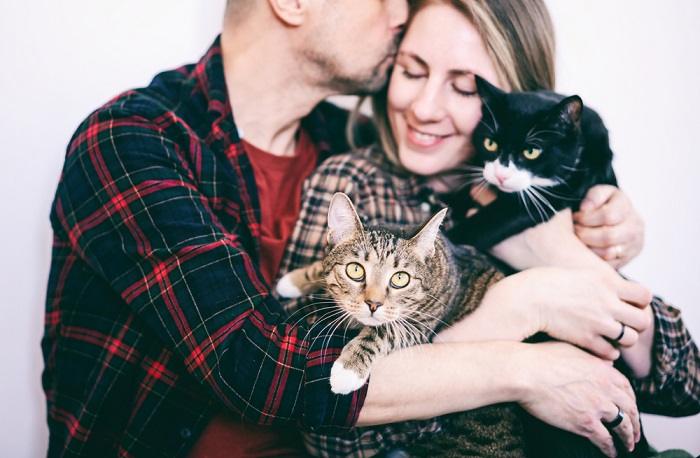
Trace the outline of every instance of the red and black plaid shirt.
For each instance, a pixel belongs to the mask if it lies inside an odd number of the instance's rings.
[[[342,336],[316,339],[304,327],[287,324],[284,309],[271,297],[257,267],[260,212],[251,165],[240,142],[227,97],[218,39],[200,62],[158,75],[148,87],[126,92],[91,114],[80,126],[69,145],[51,216],[54,238],[42,347],[45,361],[43,385],[47,398],[50,435],[49,456],[184,456],[215,411],[224,407],[248,421],[266,425],[298,421],[311,430],[332,432],[355,424],[367,388],[348,396],[332,395],[327,381],[331,363],[343,346]],[[343,134],[346,112],[323,103],[301,123],[318,148],[320,160],[347,149]]]

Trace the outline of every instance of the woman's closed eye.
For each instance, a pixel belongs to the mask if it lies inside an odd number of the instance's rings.
[[[423,72],[410,70],[405,67],[404,67],[402,71],[402,75],[408,79],[419,79],[427,76],[427,74]]]
[[[473,76],[469,75],[461,75],[454,78],[452,83],[452,87],[455,92],[459,95],[467,97],[473,96],[477,95],[477,93]]]

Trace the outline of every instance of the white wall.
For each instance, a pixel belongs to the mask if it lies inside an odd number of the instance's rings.
[[[67,141],[78,123],[93,109],[123,89],[146,84],[156,72],[196,60],[215,36],[224,0],[164,0],[104,2],[85,0],[3,0],[0,4],[0,60],[5,67],[0,75],[0,210],[2,214],[0,272],[0,360],[3,366],[0,375],[0,452],[2,456],[35,457],[45,455],[46,437],[44,399],[40,388],[42,315],[50,252],[49,209]],[[662,10],[653,0],[548,0],[558,30],[560,91],[579,93],[586,102],[598,109],[611,129],[619,178],[648,223],[646,251],[625,271],[684,308],[686,321],[694,335],[700,337],[700,293],[694,289],[700,276],[700,247],[696,242],[700,206],[692,185],[693,175],[700,167],[694,135],[700,126],[694,107],[700,106],[700,90],[697,84],[700,62],[700,4],[693,0],[677,0]],[[700,415],[687,419],[644,419],[649,436],[662,447],[680,446],[700,454]]]

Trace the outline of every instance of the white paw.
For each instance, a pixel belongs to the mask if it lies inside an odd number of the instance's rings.
[[[285,274],[279,281],[276,286],[276,291],[279,296],[289,298],[295,298],[299,297],[303,294],[292,282],[290,274]]]
[[[359,377],[355,371],[345,368],[341,362],[337,361],[333,365],[331,370],[330,383],[332,392],[339,394],[347,394],[357,390],[363,386],[367,379]]]

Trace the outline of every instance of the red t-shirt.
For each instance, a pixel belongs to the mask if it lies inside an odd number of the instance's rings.
[[[289,237],[293,231],[301,206],[301,192],[304,180],[309,176],[316,166],[318,153],[312,141],[305,132],[301,131],[298,138],[294,157],[280,157],[264,151],[243,140],[243,144],[253,168],[261,210],[260,270],[269,285],[273,284]],[[292,426],[281,428],[264,427],[241,422],[238,418],[226,413],[221,413],[213,418],[204,431],[190,453],[189,458],[250,457],[300,457],[305,455],[299,432]]]

